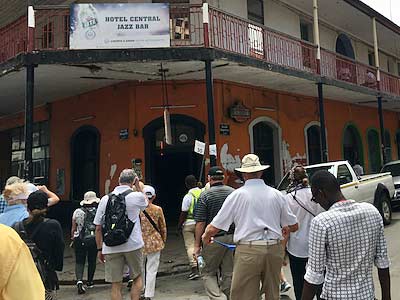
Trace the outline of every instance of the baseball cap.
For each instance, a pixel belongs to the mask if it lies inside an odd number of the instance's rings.
[[[156,194],[155,190],[152,186],[148,185],[145,185],[143,190],[145,194],[149,199],[155,196]]]
[[[224,174],[224,172],[222,168],[218,166],[214,166],[209,169],[208,174],[210,176],[223,176]]]

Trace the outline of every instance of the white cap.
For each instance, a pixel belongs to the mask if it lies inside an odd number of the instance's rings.
[[[152,186],[148,185],[145,185],[143,190],[145,194],[149,199],[155,196],[156,194],[155,190]]]

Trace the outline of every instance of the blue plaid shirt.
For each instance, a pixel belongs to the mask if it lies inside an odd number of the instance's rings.
[[[6,201],[3,196],[4,195],[0,195],[0,214],[4,212],[5,208],[8,206]]]

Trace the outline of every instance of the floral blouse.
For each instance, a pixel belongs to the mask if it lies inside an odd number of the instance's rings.
[[[160,235],[154,228],[142,211],[140,214],[141,222],[141,226],[144,243],[144,247],[143,251],[144,255],[160,251],[164,248],[167,236],[167,231],[166,224],[162,208],[151,203],[145,211],[150,215],[154,222],[157,226],[161,233]]]

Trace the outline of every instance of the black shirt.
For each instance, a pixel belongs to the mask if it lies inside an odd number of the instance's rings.
[[[41,251],[46,258],[48,262],[51,269],[51,274],[49,274],[51,278],[51,283],[52,289],[58,288],[58,280],[57,275],[55,271],[62,271],[63,268],[64,250],[65,245],[63,236],[63,232],[60,224],[57,220],[49,219],[42,220],[41,222],[26,224],[26,218],[24,221],[24,226],[26,231],[29,236],[33,233],[38,226],[40,227],[32,239],[36,245]]]
[[[232,187],[224,185],[221,183],[213,185],[210,189],[203,192],[198,200],[194,214],[194,218],[196,222],[205,222],[207,225],[211,223],[213,219],[218,213],[222,206],[225,200],[234,190]],[[231,226],[229,233],[233,232],[233,227]]]

